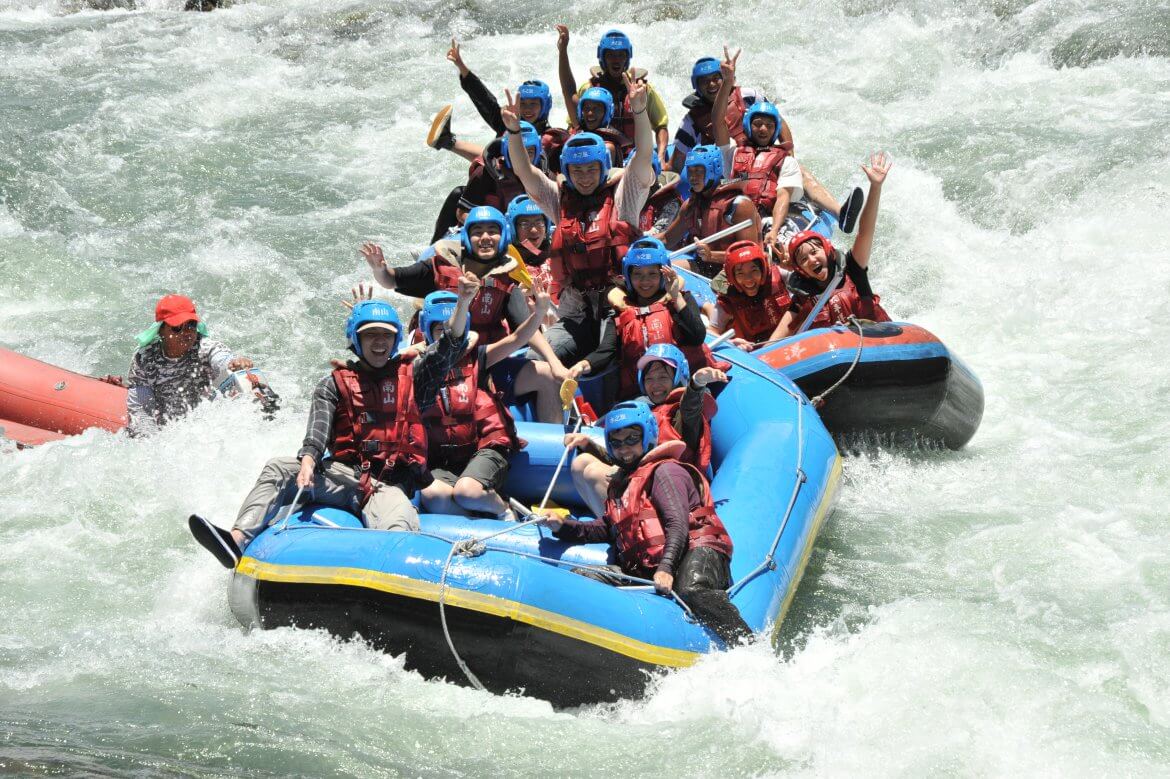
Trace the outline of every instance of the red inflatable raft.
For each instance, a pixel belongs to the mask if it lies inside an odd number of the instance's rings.
[[[89,376],[65,370],[0,347],[0,438],[8,438],[24,446],[37,445],[80,433],[91,427],[117,432],[127,424],[126,389]]]

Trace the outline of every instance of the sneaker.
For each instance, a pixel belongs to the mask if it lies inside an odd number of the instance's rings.
[[[440,109],[433,119],[431,127],[427,137],[427,145],[436,150],[452,150],[456,139],[450,128],[453,105],[449,104]]]
[[[842,203],[838,221],[840,229],[847,234],[852,233],[865,201],[864,191],[859,187],[854,187]]]
[[[229,531],[216,526],[209,521],[197,515],[190,515],[189,520],[189,528],[196,541],[215,556],[218,561],[226,568],[233,569],[237,566],[241,558],[241,551]]]

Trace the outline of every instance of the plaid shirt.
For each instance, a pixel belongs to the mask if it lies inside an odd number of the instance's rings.
[[[466,335],[456,341],[448,332],[440,338],[413,361],[414,398],[421,412],[433,404],[444,379],[458,362],[467,344]],[[333,441],[334,421],[340,396],[334,377],[331,372],[321,380],[314,391],[305,437],[297,459],[310,454],[318,464]]]

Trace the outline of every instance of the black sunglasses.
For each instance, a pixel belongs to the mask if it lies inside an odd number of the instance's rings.
[[[635,431],[629,435],[622,438],[615,436],[610,436],[609,441],[612,447],[621,447],[637,445],[642,442],[643,436],[641,432]]]

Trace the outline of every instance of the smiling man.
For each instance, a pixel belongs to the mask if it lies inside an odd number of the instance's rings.
[[[209,338],[206,326],[199,318],[193,300],[182,295],[170,294],[160,299],[155,308],[155,324],[138,336],[139,347],[133,356],[127,380],[128,433],[141,436],[170,420],[183,416],[193,407],[214,394],[214,389],[234,371],[252,368],[253,362],[245,357],[236,357],[226,345]]]
[[[325,376],[315,388],[304,442],[296,457],[279,457],[269,460],[243,503],[230,533],[193,514],[188,525],[196,539],[227,568],[235,568],[246,545],[274,518],[280,506],[290,503],[298,489],[304,489],[314,503],[343,507],[362,517],[369,529],[418,531],[418,517],[410,496],[431,482],[427,461],[428,441],[422,414],[434,402],[440,387],[465,350],[467,310],[479,287],[473,277],[460,276],[453,325],[415,358],[400,353],[404,328],[394,307],[382,301],[366,300],[356,302],[346,323],[346,337],[356,358]]]

